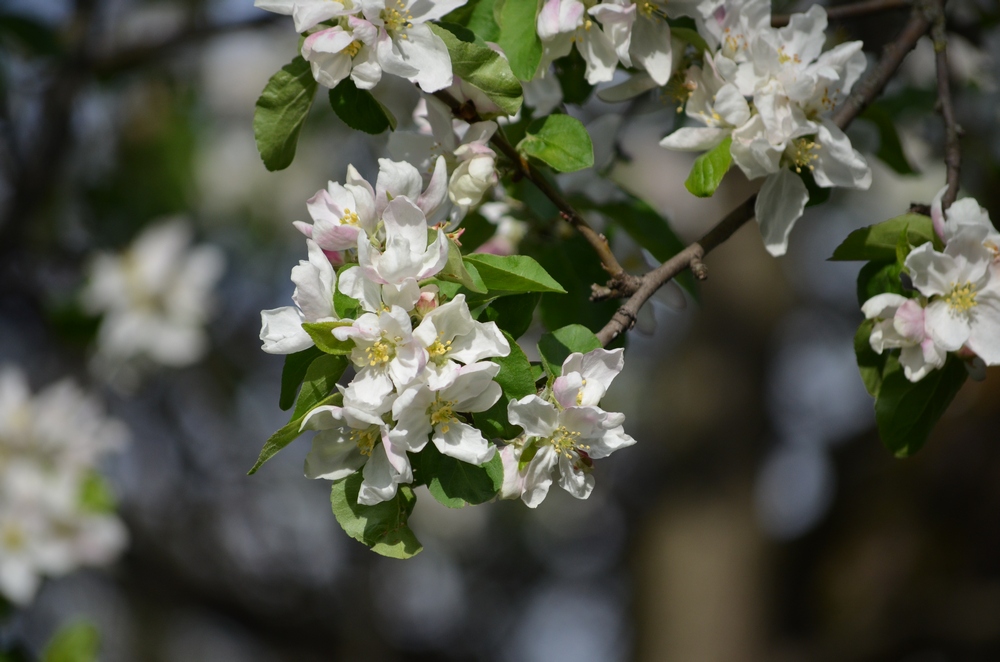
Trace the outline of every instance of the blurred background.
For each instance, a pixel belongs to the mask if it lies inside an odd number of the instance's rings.
[[[381,558],[343,535],[329,510],[329,483],[302,478],[308,439],[299,439],[253,477],[245,476],[266,438],[288,418],[277,406],[282,359],[259,351],[260,310],[290,304],[289,272],[306,251],[291,221],[306,218],[305,200],[352,164],[372,179],[387,138],[350,132],[319,99],[290,169],[268,174],[255,151],[252,124],[254,102],[269,77],[297,53],[292,21],[254,9],[251,0],[4,0],[0,5],[0,363],[23,369],[35,390],[68,375],[87,387],[131,430],[132,443],[105,466],[130,534],[129,549],[114,566],[47,581],[33,605],[10,616],[1,633],[37,652],[60,624],[85,616],[100,627],[105,662],[307,662],[312,660],[557,662],[806,660],[932,662],[1000,659],[1000,373],[966,384],[924,451],[905,461],[894,459],[877,440],[871,400],[858,379],[851,340],[861,317],[855,292],[856,264],[825,261],[850,230],[898,215],[913,202],[928,203],[944,182],[942,123],[934,111],[933,47],[923,42],[886,93],[912,174],[901,175],[870,155],[875,179],[870,192],[835,192],[829,204],[806,210],[782,259],[769,258],[752,223],[706,259],[711,276],[684,308],[660,306],[628,340],[626,368],[605,400],[607,409],[625,412],[636,446],[598,464],[595,494],[582,503],[555,489],[536,512],[511,501],[449,511],[421,490],[411,524],[426,550],[408,562]],[[199,245],[215,245],[226,258],[208,323],[209,349],[195,365],[107,370],[96,350],[99,319],[79,302],[94,251],[121,251],[151,225],[176,216],[188,219]],[[752,191],[734,170],[712,200],[695,199],[682,186],[693,158],[657,147],[677,117],[670,99],[647,98],[612,106],[593,100],[570,111],[588,121],[610,112],[622,117],[607,138],[612,178],[659,209],[685,241],[695,239]],[[951,8],[950,57],[964,151],[962,188],[1000,219],[999,8],[994,0],[956,0]],[[873,58],[907,17],[903,11],[833,24],[833,40],[861,38]],[[404,123],[418,97],[403,80],[376,91]],[[869,155],[880,147],[876,125],[859,120],[849,135]],[[620,233],[615,246],[636,270],[645,267],[636,248]],[[544,249],[566,239],[529,230],[526,243]],[[521,341],[529,352],[543,328],[538,324]],[[586,321],[597,329],[608,318],[602,308]]]

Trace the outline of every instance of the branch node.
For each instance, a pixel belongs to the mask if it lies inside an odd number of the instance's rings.
[[[692,273],[697,279],[703,281],[708,279],[708,267],[697,257],[692,257],[690,264],[690,269]]]

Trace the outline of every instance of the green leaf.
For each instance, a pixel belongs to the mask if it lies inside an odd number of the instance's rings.
[[[333,392],[338,381],[348,366],[349,360],[344,356],[336,356],[325,353],[314,360],[307,371],[292,416],[292,420],[300,419],[321,401]]]
[[[875,406],[877,424],[883,444],[897,457],[907,457],[918,451],[926,442],[933,428],[965,382],[967,374],[963,361],[951,355],[943,367],[932,371],[916,384],[907,380],[897,358],[892,355],[887,361]]]
[[[301,56],[297,56],[292,62],[286,65],[269,80],[256,104],[253,125],[256,144],[266,168],[271,171],[284,169],[291,164],[295,156],[297,141],[306,118],[313,103],[318,84],[313,77],[310,66]]]
[[[565,289],[545,271],[537,261],[530,257],[522,255],[499,256],[491,254],[482,253],[469,255],[464,258],[466,266],[472,263],[489,291],[530,292],[545,292],[566,293]]]
[[[712,51],[712,50],[698,32],[693,29],[683,27],[671,26],[670,32],[671,36],[689,44],[694,47],[699,57],[707,51]]]
[[[339,355],[349,355],[354,347],[353,340],[341,341],[333,336],[332,329],[351,325],[354,320],[339,320],[311,323],[307,322],[302,324],[303,329],[307,332],[319,349],[326,354]]]
[[[857,293],[859,305],[862,305],[871,298],[882,293],[893,293],[906,296],[907,294],[903,288],[901,277],[903,269],[902,265],[896,262],[876,262],[872,261],[865,265],[859,272],[857,284]]]
[[[879,148],[875,155],[896,172],[902,175],[919,174],[910,164],[903,150],[892,116],[885,107],[876,102],[869,105],[860,116],[874,123],[878,129],[880,138]]]
[[[102,475],[95,471],[89,471],[82,482],[79,501],[82,510],[89,513],[102,514],[114,512],[117,504],[114,493],[107,481]]]
[[[854,339],[854,347],[862,380],[869,394],[877,399],[882,382],[882,376],[889,354],[885,353],[881,355],[877,353],[871,348],[870,339],[874,324],[874,320],[865,320],[859,327]]]
[[[295,402],[297,392],[312,361],[324,353],[317,347],[311,347],[305,350],[286,355],[281,380],[281,388],[279,400],[279,406],[283,411],[291,408]]]
[[[380,555],[402,559],[409,558],[422,551],[422,546],[406,524],[417,499],[408,485],[399,485],[396,496],[389,500],[372,506],[359,505],[357,500],[363,478],[359,471],[346,478],[335,481],[332,486],[331,497],[332,510],[339,524],[350,537],[364,544]]]
[[[472,292],[486,294],[487,288],[480,275],[475,264],[470,264],[465,262],[459,248],[453,240],[449,239],[449,251],[448,260],[443,270],[436,275],[437,279],[461,284]]]
[[[460,239],[462,244],[461,249],[464,254],[470,254],[494,236],[498,227],[477,212],[469,212],[462,221],[461,226],[462,233]]]
[[[459,7],[443,17],[442,22],[449,23],[462,26],[485,41],[497,42],[500,34],[500,28],[494,16],[495,0],[472,0],[463,6]]]
[[[668,260],[683,250],[686,246],[674,232],[666,220],[646,202],[637,197],[628,194],[627,200],[623,201],[589,206],[603,214],[623,229],[641,246],[650,252],[654,258],[662,263]],[[684,271],[674,279],[697,299],[698,290],[694,276],[690,271]]]
[[[545,370],[553,377],[561,376],[561,367],[566,358],[573,352],[585,353],[602,347],[601,343],[593,332],[581,325],[576,324],[564,327],[542,336],[538,344],[538,348]]]
[[[425,484],[433,497],[448,508],[461,508],[468,504],[477,505],[490,500],[498,493],[503,482],[503,469],[499,455],[495,454],[491,460],[480,466],[467,463],[441,453],[433,443],[428,443],[422,451],[410,455],[415,484]]]
[[[543,51],[543,46],[535,28],[539,3],[535,0],[503,0],[499,17],[500,33],[498,43],[507,56],[512,71],[520,80],[529,81],[533,79],[540,63]]]
[[[837,261],[869,260],[884,261],[896,261],[896,250],[901,232],[905,231],[910,245],[915,246],[934,240],[935,235],[931,218],[922,214],[908,213],[880,223],[853,231],[835,250],[830,260]]]
[[[523,155],[535,158],[562,172],[573,172],[593,166],[594,158],[592,141],[583,124],[578,120],[568,115],[554,114],[534,121],[527,127],[526,136],[517,144],[517,151]]]
[[[265,443],[256,462],[247,474],[249,475],[256,473],[260,467],[302,434],[301,427],[305,414],[290,421],[284,426],[273,434]],[[338,391],[315,403],[314,407],[332,404],[340,401],[341,395]]]
[[[97,659],[100,643],[100,638],[96,627],[89,623],[81,622],[64,627],[58,631],[46,647],[41,658],[41,662],[93,662]]]
[[[353,80],[349,77],[344,79],[334,88],[329,91],[329,97],[330,103],[338,117],[350,128],[370,134],[379,134],[388,129],[395,130],[397,123],[393,114],[372,95],[370,91],[357,88]]]
[[[511,347],[511,353],[506,357],[496,357],[491,360],[502,367],[494,380],[500,385],[503,395],[491,408],[484,412],[473,413],[475,424],[488,438],[512,439],[520,434],[521,429],[510,424],[507,414],[508,402],[536,393],[535,379],[532,373],[532,369],[527,357],[511,335],[505,332],[504,335]]]
[[[451,57],[453,73],[461,78],[467,83],[483,91],[489,99],[508,115],[515,115],[521,107],[523,99],[521,86],[506,60],[490,48],[480,38],[473,41],[462,40],[465,34],[457,35],[448,24],[428,24],[435,34],[443,40]],[[491,114],[481,112],[485,120],[491,118]],[[468,32],[463,27],[461,31]]]
[[[714,148],[698,157],[695,161],[684,186],[694,195],[700,197],[712,197],[732,163],[732,158],[730,150],[732,139],[730,135],[725,140]]]
[[[494,321],[500,329],[510,334],[512,338],[516,339],[522,336],[528,329],[533,321],[534,311],[541,298],[541,293],[528,293],[516,295],[499,297],[491,301],[480,317],[480,321]]]
[[[339,281],[341,276],[346,270],[357,267],[357,265],[351,264],[347,264],[338,269],[338,286],[334,290],[333,297],[334,309],[338,316],[343,320],[349,320],[356,319],[361,313],[361,306],[359,301],[342,293],[339,288]]]

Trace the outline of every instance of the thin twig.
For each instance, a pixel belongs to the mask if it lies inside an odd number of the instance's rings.
[[[568,222],[591,244],[613,281],[626,282],[636,278],[627,274],[615,257],[605,236],[595,231],[579,213],[543,175],[539,170],[517,152],[515,147],[498,132],[491,138],[491,143],[508,158],[519,175],[528,179],[555,205],[564,219]],[[475,122],[481,119],[472,104],[462,104],[445,90],[433,93],[436,97],[448,105],[456,116],[470,122]]]
[[[727,240],[744,224],[755,217],[755,194],[734,210],[700,239],[642,277],[633,277],[636,288],[629,293],[628,288],[616,283],[614,288],[618,296],[631,295],[596,336],[605,346],[633,326],[639,310],[660,287],[694,264],[705,275],[702,259],[709,252]],[[893,76],[906,54],[913,49],[920,37],[927,33],[931,23],[924,11],[916,9],[901,33],[894,42],[887,45],[879,62],[831,119],[843,130],[879,95]],[[595,288],[595,295],[600,295],[601,288]]]
[[[961,163],[961,153],[960,140],[961,130],[956,121],[950,87],[950,74],[947,53],[947,42],[945,28],[944,0],[938,0],[931,31],[936,57],[936,67],[938,102],[938,107],[944,121],[946,131],[945,150],[946,180],[947,187],[941,202],[943,210],[947,210],[956,199],[958,194]]]
[[[832,21],[840,20],[911,7],[911,0],[867,0],[861,2],[830,7],[826,8],[827,18]],[[771,23],[772,27],[782,27],[788,25],[791,15],[787,14],[774,14]]]

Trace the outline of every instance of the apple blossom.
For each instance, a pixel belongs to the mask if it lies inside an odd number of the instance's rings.
[[[905,377],[913,382],[919,381],[931,371],[944,366],[947,356],[947,351],[934,342],[927,332],[925,310],[917,300],[911,299],[892,293],[883,293],[868,300],[861,308],[867,319],[874,320],[873,329],[870,339],[870,345],[876,353],[881,354],[887,349],[901,348],[899,363],[903,366]]]
[[[408,313],[399,306],[377,313],[364,313],[350,326],[344,326],[333,329],[334,337],[342,341],[353,340],[355,344],[350,355],[351,360],[359,370],[351,385],[357,401],[371,407],[377,407],[396,388],[400,390],[416,379],[427,363],[426,351],[413,340],[411,323]]]

